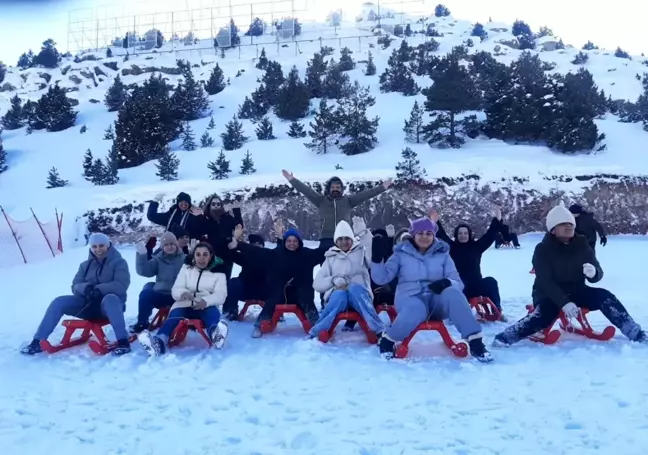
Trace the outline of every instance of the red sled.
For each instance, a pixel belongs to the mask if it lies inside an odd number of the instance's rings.
[[[334,320],[329,330],[323,330],[319,332],[318,339],[323,343],[327,343],[333,336],[337,325],[342,321],[354,321],[358,323],[365,334],[369,343],[372,344],[376,344],[378,340],[376,333],[369,330],[366,322],[359,313],[346,311],[338,314]]]
[[[397,312],[394,306],[393,305],[381,304],[381,305],[374,306],[376,311],[379,315],[382,312],[387,312],[389,318],[392,323],[393,323],[397,316]]]
[[[77,319],[70,319],[62,321],[62,325],[66,328],[61,342],[56,345],[52,345],[48,340],[40,340],[40,346],[44,351],[51,354],[76,346],[89,342],[90,349],[97,354],[104,355],[110,352],[117,346],[117,342],[110,342],[106,336],[103,327],[110,324],[108,320],[92,320],[92,321]],[[78,330],[82,330],[81,335],[77,338],[73,339],[73,335]],[[129,342],[135,341],[136,335],[129,336]],[[97,340],[90,340],[94,336]]]
[[[284,314],[293,314],[297,316],[305,332],[308,333],[312,327],[302,310],[297,305],[287,304],[280,304],[275,307],[273,315],[270,321],[262,321],[260,327],[262,333],[267,334],[275,331],[280,320]]]
[[[406,358],[409,350],[409,344],[418,331],[437,331],[440,335],[444,343],[456,357],[463,358],[468,356],[468,347],[466,343],[462,342],[456,343],[449,333],[445,324],[441,321],[429,321],[422,323],[396,348],[395,355],[396,358]]]
[[[471,307],[475,310],[477,314],[477,318],[479,322],[490,321],[499,321],[501,318],[501,312],[489,297],[479,296],[468,299]]]
[[[247,300],[244,305],[238,316],[238,321],[242,322],[245,318],[246,314],[248,310],[251,306],[260,306],[262,309],[264,305],[264,302],[260,300]]]
[[[168,318],[170,311],[170,307],[166,307],[158,310],[158,311],[149,325],[149,331],[153,331],[161,328],[164,323]]]
[[[607,341],[614,337],[616,330],[614,326],[608,326],[601,332],[595,331],[591,326],[586,316],[591,310],[583,308],[580,315],[576,318],[580,327],[576,327],[572,325],[562,311],[557,319],[559,321],[559,327],[566,332],[573,333],[592,339],[603,341]],[[528,338],[533,341],[551,345],[556,343],[561,338],[561,332],[552,328],[555,322],[545,329],[538,335],[533,335]],[[534,311],[534,305],[525,306],[530,314]]]
[[[187,337],[189,330],[195,330],[205,341],[211,348],[212,344],[211,339],[207,336],[203,322],[199,319],[184,319],[179,322],[169,341],[169,347],[177,346],[183,342],[184,342]]]

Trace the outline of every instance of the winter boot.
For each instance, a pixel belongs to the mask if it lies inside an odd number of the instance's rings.
[[[121,356],[123,355],[131,352],[131,348],[128,339],[119,339],[116,346],[111,353],[115,356]]]
[[[35,355],[43,352],[43,351],[40,345],[40,340],[34,339],[28,344],[20,349],[21,354],[26,355]]]
[[[262,336],[263,335],[261,330],[260,327],[256,326],[254,326],[251,336],[253,338],[261,338]]]
[[[343,331],[341,332],[351,332],[354,330],[356,323],[355,321],[350,320],[346,321],[346,322],[341,330]]]
[[[483,363],[488,363],[494,360],[492,356],[485,346],[483,340],[481,336],[477,337],[469,337],[468,341],[470,353],[475,359]]]
[[[150,356],[158,356],[164,354],[166,350],[165,343],[160,337],[156,336],[152,336],[148,330],[145,330],[138,335],[138,339],[140,343],[146,351]]]
[[[218,323],[212,330],[210,334],[210,338],[212,342],[212,346],[217,349],[221,349],[224,345],[227,338],[229,332],[229,328],[227,320],[221,319]]]
[[[513,345],[512,344],[512,343],[508,341],[505,337],[503,333],[499,333],[501,334],[496,335],[493,341],[492,346],[498,348],[507,348]]]
[[[648,344],[648,334],[647,332],[642,330],[643,331],[640,331],[635,340],[632,341],[640,343]]]
[[[138,334],[148,329],[149,325],[148,323],[141,323],[139,322],[129,327],[131,333]]]
[[[381,356],[386,359],[390,359],[394,357],[395,351],[395,342],[383,335],[379,340],[378,345]]]
[[[233,310],[228,310],[228,311],[224,313],[223,318],[227,320],[232,322],[234,321],[238,321],[238,317],[239,315],[238,310],[235,310],[231,309]]]

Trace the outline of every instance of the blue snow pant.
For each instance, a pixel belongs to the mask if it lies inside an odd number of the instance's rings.
[[[374,307],[372,298],[370,292],[359,284],[351,283],[346,290],[335,290],[330,294],[328,302],[322,311],[318,320],[309,333],[312,336],[317,336],[321,330],[329,331],[337,315],[347,310],[349,307],[358,312],[367,323],[370,330],[377,333],[382,333],[385,328]]]
[[[150,286],[151,283],[147,283],[143,288],[139,295],[137,323],[140,324],[147,325],[154,309],[159,309],[172,306],[175,301],[170,293],[162,292],[153,290],[153,286]]]
[[[167,344],[171,336],[182,319],[198,319],[202,321],[207,333],[210,334],[218,324],[221,315],[217,306],[209,306],[202,310],[198,310],[190,307],[178,308],[174,309],[170,312],[169,316],[157,333],[156,336],[162,339]]]
[[[223,311],[225,314],[238,312],[238,301],[255,300],[264,300],[264,293],[262,289],[262,285],[255,287],[251,286],[238,277],[229,279],[227,286],[227,297],[223,307]]]
[[[107,294],[102,298],[101,302],[87,302],[85,298],[75,295],[69,295],[56,297],[50,304],[35,334],[34,338],[40,340],[47,340],[58,324],[61,318],[66,315],[86,320],[108,319],[118,340],[125,340],[129,338],[124,317],[125,303],[118,297],[114,294]]]
[[[398,315],[386,333],[387,337],[393,341],[402,341],[414,331],[418,325],[429,320],[438,321],[449,319],[453,323],[464,339],[481,333],[481,327],[475,318],[463,292],[454,287],[448,287],[440,294],[435,294],[427,290],[422,291],[420,295],[410,296],[403,296],[396,292],[395,304]]]

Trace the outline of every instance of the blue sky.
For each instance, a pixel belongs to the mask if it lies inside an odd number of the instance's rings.
[[[589,39],[600,46],[613,49],[619,46],[632,54],[648,53],[648,33],[645,28],[645,18],[648,11],[648,3],[635,0],[617,0],[613,2],[592,2],[584,0],[554,0],[532,1],[508,0],[448,0],[443,3],[449,7],[455,18],[485,22],[489,19],[511,23],[517,18],[525,20],[536,30],[542,25],[547,25],[567,43],[580,47]],[[68,19],[72,10],[75,17],[91,17],[92,13],[113,17],[133,12],[175,11],[222,4],[227,5],[229,0],[45,0],[20,0],[16,2],[0,0],[0,60],[13,66],[19,55],[30,48],[37,50],[45,39],[51,37],[57,42],[60,50],[66,50],[68,45]],[[359,7],[361,0],[294,0],[302,3],[307,2],[309,11],[317,11],[324,16],[328,10],[341,6]],[[402,0],[409,7],[417,11],[432,10],[439,0]],[[400,0],[383,0],[384,5],[393,9]],[[231,0],[236,4],[254,4],[255,0]]]

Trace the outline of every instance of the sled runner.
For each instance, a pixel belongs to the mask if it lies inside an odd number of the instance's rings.
[[[323,343],[327,343],[333,336],[337,325],[342,321],[354,321],[358,323],[365,334],[369,343],[375,345],[378,341],[377,336],[375,332],[370,331],[364,318],[358,313],[354,311],[347,311],[338,314],[334,320],[329,330],[323,330],[319,332],[318,339]]]
[[[379,314],[382,312],[387,312],[389,318],[392,323],[393,323],[397,316],[396,308],[392,305],[382,304],[380,305],[375,306],[375,311]]]
[[[513,248],[513,244],[510,242],[504,242],[497,246],[496,245],[496,249],[500,249]]]
[[[601,332],[595,331],[591,326],[586,316],[590,310],[582,307],[580,314],[576,319],[576,321],[580,327],[574,326],[564,314],[562,311],[556,321],[559,321],[559,328],[566,332],[578,334],[587,338],[603,341],[609,340],[615,336],[616,328],[612,326],[608,326]],[[561,331],[552,329],[555,322],[538,334],[528,337],[533,341],[551,345],[556,343],[561,338]],[[534,311],[534,305],[525,306],[530,314]]]
[[[238,320],[242,322],[245,318],[247,312],[250,306],[260,306],[262,309],[264,305],[264,302],[260,300],[247,300],[244,305],[238,316]]]
[[[501,318],[501,312],[491,300],[488,297],[480,296],[478,297],[474,297],[469,299],[469,303],[471,307],[475,310],[477,314],[477,318],[479,322],[490,321],[499,321]]]
[[[158,329],[162,327],[163,323],[165,322],[168,317],[170,311],[170,307],[166,307],[158,310],[158,311],[151,322],[149,326],[149,331],[153,331]]]
[[[308,333],[311,328],[311,325],[303,312],[297,305],[285,304],[280,304],[275,307],[273,315],[270,321],[262,321],[260,328],[263,334],[271,333],[275,331],[280,320],[284,314],[295,314],[299,320],[305,332]]]
[[[395,355],[396,358],[403,358],[407,357],[409,349],[409,344],[416,334],[420,331],[437,331],[440,335],[445,345],[450,349],[454,356],[461,358],[468,356],[468,347],[466,343],[462,342],[456,343],[449,333],[445,324],[441,321],[428,321],[423,323],[422,323],[396,348]]]
[[[76,346],[89,342],[89,346],[92,351],[100,355],[104,355],[110,352],[117,346],[117,342],[110,342],[106,336],[103,327],[110,324],[108,320],[94,320],[90,321],[78,319],[71,319],[62,321],[62,325],[66,328],[62,339],[60,343],[56,345],[52,345],[49,341],[45,340],[40,341],[41,348],[46,352],[51,354]],[[82,330],[81,335],[77,338],[73,339],[73,335],[78,330]],[[133,342],[137,337],[133,335],[129,337],[129,342]],[[96,340],[90,340],[94,336]]]
[[[211,339],[207,336],[203,322],[199,319],[184,319],[179,322],[169,341],[169,347],[177,346],[185,341],[189,330],[195,330],[207,343],[211,348],[212,344]]]

